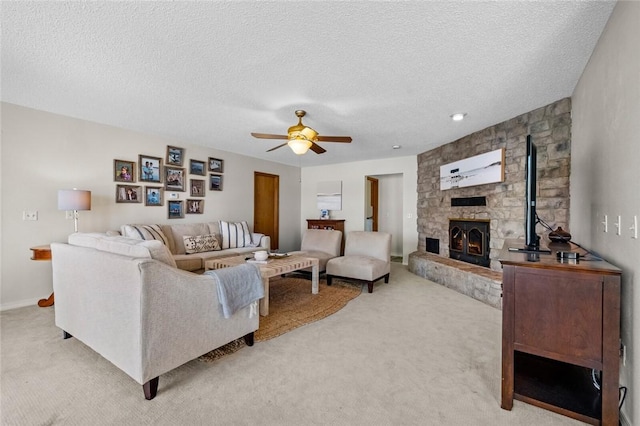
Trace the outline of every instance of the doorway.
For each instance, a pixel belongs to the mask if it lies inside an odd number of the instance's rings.
[[[370,176],[366,176],[367,196],[365,219],[365,230],[374,232],[378,231],[378,222],[379,200],[379,179]]]
[[[270,250],[277,250],[279,246],[279,176],[260,172],[254,172],[254,221],[253,226],[254,232],[261,233],[270,236],[271,242]]]

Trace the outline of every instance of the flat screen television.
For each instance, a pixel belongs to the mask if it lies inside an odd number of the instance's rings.
[[[526,155],[525,174],[526,178],[525,197],[525,248],[532,250],[539,248],[539,238],[536,233],[537,216],[536,211],[536,197],[537,157],[537,146],[532,142],[531,135],[528,135],[526,142]]]
[[[545,249],[540,249],[539,238],[536,232],[536,225],[538,221],[538,217],[536,212],[537,166],[537,148],[532,140],[531,135],[528,135],[526,141],[525,180],[526,178],[525,189],[525,227],[524,231],[525,235],[525,243],[524,247],[509,248],[510,251],[515,251],[531,253],[550,253],[550,251]]]

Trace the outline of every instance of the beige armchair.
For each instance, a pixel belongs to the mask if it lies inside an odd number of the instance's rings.
[[[391,237],[390,233],[377,232],[353,231],[346,234],[345,250],[344,256],[331,259],[327,262],[326,268],[327,284],[331,286],[333,277],[355,280],[368,283],[368,293],[372,293],[374,282],[384,277],[384,283],[389,283],[390,267]]]
[[[306,229],[303,237],[300,251],[290,252],[290,254],[298,254],[319,259],[319,273],[325,272],[328,261],[340,255],[341,242],[342,238],[342,232],[337,230]],[[311,272],[311,267],[302,271]]]

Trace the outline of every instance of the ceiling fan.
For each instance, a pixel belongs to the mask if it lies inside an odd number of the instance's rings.
[[[306,111],[302,110],[296,110],[295,113],[299,120],[297,124],[288,128],[288,135],[280,135],[260,133],[251,133],[255,138],[268,139],[283,139],[288,141],[266,151],[269,152],[287,145],[293,150],[293,152],[299,155],[305,154],[310,149],[319,155],[327,151],[315,142],[331,142],[350,143],[353,139],[348,136],[321,136],[313,129],[302,124],[302,117],[306,116]]]

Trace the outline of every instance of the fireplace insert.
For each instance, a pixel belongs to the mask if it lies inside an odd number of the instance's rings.
[[[490,220],[451,219],[449,222],[449,253],[451,258],[486,267],[490,266],[489,250]]]

